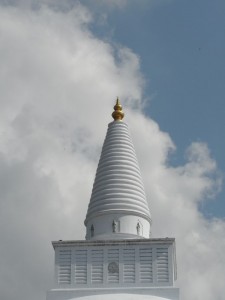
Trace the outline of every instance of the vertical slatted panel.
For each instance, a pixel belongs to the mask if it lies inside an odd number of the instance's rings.
[[[86,284],[87,282],[87,250],[76,250],[75,253],[75,283],[78,284]]]
[[[135,281],[135,249],[123,249],[123,259],[124,263],[123,270],[123,279],[125,283],[134,283]]]
[[[140,282],[143,283],[149,283],[153,282],[153,278],[152,263],[152,249],[150,248],[141,248],[139,251],[140,269]]]
[[[58,283],[61,284],[70,284],[71,282],[71,250],[59,250],[59,258],[58,275]]]
[[[93,284],[98,284],[103,283],[103,249],[99,249],[95,250],[91,250],[91,260],[92,264],[91,273],[91,280]]]
[[[119,249],[109,249],[108,252],[108,263],[113,262],[117,263],[119,266]],[[119,272],[112,273],[108,271],[108,282],[111,283],[119,283]]]
[[[169,280],[168,263],[168,249],[166,248],[158,248],[156,249],[157,261],[157,281],[160,282],[168,282]]]

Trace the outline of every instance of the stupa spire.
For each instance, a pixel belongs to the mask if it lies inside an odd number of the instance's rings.
[[[137,159],[130,134],[126,123],[121,121],[124,115],[119,99],[117,98],[112,115],[114,121],[109,124],[98,166],[87,213],[85,223],[87,230],[87,239],[107,239],[140,238],[149,238],[150,230],[151,219],[143,184]]]
[[[113,111],[112,116],[114,120],[115,121],[122,120],[124,116],[124,114],[122,110],[122,104],[121,106],[120,101],[118,97],[117,98],[116,103],[114,107],[114,113]]]
[[[79,240],[67,241],[61,240],[52,242],[55,252],[55,279],[54,288],[47,293],[47,300],[63,300],[67,299],[100,300],[113,299],[148,300],[179,300],[179,289],[174,287],[176,273],[175,238],[149,238],[151,226],[151,218],[135,151],[127,124],[121,121],[124,115],[118,98],[113,113],[114,121],[109,123],[97,170],[85,221],[86,229],[86,241]]]

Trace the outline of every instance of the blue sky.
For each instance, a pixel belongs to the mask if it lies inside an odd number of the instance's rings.
[[[213,157],[216,161],[221,172],[225,175],[225,140],[223,132],[225,127],[225,15],[225,2],[221,0],[212,1],[208,0],[198,0],[194,1],[186,0],[173,0],[150,4],[150,1],[131,1],[121,7],[115,6],[103,13],[104,5],[90,4],[99,21],[91,25],[93,31],[100,37],[129,47],[140,57],[141,67],[146,83],[144,93],[148,101],[144,112],[157,121],[161,129],[169,133],[176,146],[176,152],[171,155],[171,163],[176,165],[184,162],[185,150],[192,141],[198,141],[207,143]],[[204,202],[200,207],[206,216],[225,217],[225,190],[223,185],[221,192],[217,195],[216,200]],[[100,22],[105,12],[104,23]]]

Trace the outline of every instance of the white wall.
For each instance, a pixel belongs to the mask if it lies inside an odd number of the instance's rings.
[[[104,214],[88,220],[86,227],[86,240],[93,239],[111,239],[140,238],[150,238],[150,225],[149,221],[142,217],[141,216],[122,213],[112,214]],[[92,225],[95,230],[92,237],[91,230]],[[115,232],[113,232],[113,221],[116,225],[115,228]],[[137,228],[138,224],[140,228],[139,233]]]

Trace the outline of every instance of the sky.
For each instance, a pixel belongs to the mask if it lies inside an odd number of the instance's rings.
[[[225,141],[223,134],[225,112],[224,105],[225,87],[223,83],[225,75],[224,1],[192,0],[130,0],[62,1],[42,0],[6,1],[0,0],[0,193],[0,298],[5,300],[44,299],[53,282],[54,252],[51,245],[51,240],[84,239],[85,233],[84,222],[97,165],[108,124],[112,120],[111,115],[116,97],[120,97],[133,140],[140,166],[153,221],[152,237],[176,237],[178,278],[176,285],[180,288],[181,300],[223,300],[225,291],[225,253],[225,207],[224,203]]]

